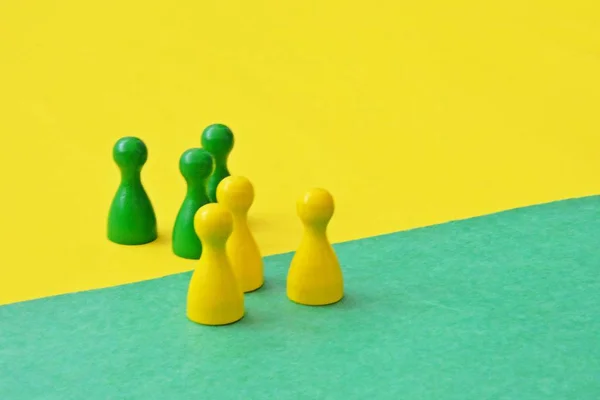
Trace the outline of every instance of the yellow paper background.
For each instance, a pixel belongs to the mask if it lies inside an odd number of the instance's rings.
[[[440,1],[304,2],[209,0],[83,2],[72,0],[0,1],[0,167],[2,172],[0,278],[0,304],[57,294],[136,281],[191,269],[195,262],[176,258],[170,253],[170,231],[185,189],[178,171],[178,156],[187,148],[199,145],[200,130],[212,122],[227,123],[237,136],[230,169],[253,180],[257,196],[250,220],[264,255],[293,250],[302,231],[295,215],[295,199],[311,186],[324,186],[334,194],[338,207],[330,228],[331,239],[337,242],[488,213],[519,206],[596,193],[600,183],[600,3],[593,1],[506,0],[500,3],[470,0]],[[115,139],[136,134],[148,144],[149,158],[142,177],[156,209],[161,239],[152,245],[130,248],[110,244],[105,238],[106,215],[119,178],[110,153]]]

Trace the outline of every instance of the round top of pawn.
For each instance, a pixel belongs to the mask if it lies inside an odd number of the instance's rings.
[[[226,125],[220,124],[212,124],[205,128],[202,134],[201,139],[202,147],[218,158],[222,158],[228,155],[232,150],[234,143],[234,137],[232,131]]]
[[[207,179],[211,174],[213,170],[213,157],[205,150],[201,148],[192,148],[185,151],[180,158],[179,166],[181,174],[188,183],[196,181],[200,182]]]
[[[148,156],[147,148],[143,141],[136,137],[123,137],[116,142],[113,148],[113,158],[117,165],[122,169],[128,169],[132,170],[139,169],[146,163]]]
[[[307,192],[297,200],[297,211],[298,215],[303,222],[308,225],[326,225],[332,218],[334,211],[334,200],[331,194],[324,189],[316,188]]]
[[[233,220],[232,215],[224,206],[217,203],[212,203],[202,206],[197,212],[194,219],[195,231],[203,244],[210,244],[214,246],[224,246],[227,240],[231,234],[233,229]]]
[[[247,178],[240,176],[230,176],[223,179],[218,185],[216,194],[218,202],[226,207],[233,212],[247,213],[251,206],[254,200],[254,191],[253,186]]]

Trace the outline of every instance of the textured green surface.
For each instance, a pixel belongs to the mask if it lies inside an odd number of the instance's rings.
[[[291,254],[267,258],[265,288],[247,296],[247,316],[237,324],[218,328],[194,325],[185,318],[185,299],[189,273],[131,285],[0,307],[0,399],[18,400],[51,399],[405,399],[476,399],[600,399],[600,199],[595,197],[517,210],[480,218],[336,245],[345,272],[347,297],[335,306],[320,308],[299,307],[285,299],[285,273]]]

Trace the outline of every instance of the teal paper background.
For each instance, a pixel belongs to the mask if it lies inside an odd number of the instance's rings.
[[[285,277],[291,253],[266,258],[266,287],[246,296],[247,315],[240,323],[222,327],[201,327],[185,319],[185,302],[189,273],[123,286],[8,305],[0,308],[0,400],[134,399],[271,399],[276,400],[313,399],[409,399],[413,400],[552,399],[600,399],[600,197],[591,197],[520,209],[442,225],[339,244],[335,247],[343,267],[347,297],[338,305],[316,308],[295,305],[285,298]]]

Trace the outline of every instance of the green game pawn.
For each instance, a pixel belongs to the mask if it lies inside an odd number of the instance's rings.
[[[125,137],[118,140],[113,149],[113,158],[121,172],[121,182],[111,205],[108,220],[108,239],[118,244],[129,245],[140,245],[154,241],[157,237],[157,224],[153,207],[141,181],[141,169],[147,160],[148,154],[146,146],[138,137]]]
[[[173,253],[180,257],[191,259],[199,259],[202,252],[202,244],[196,233],[194,225],[194,217],[199,208],[210,202],[206,192],[206,184],[209,177],[213,171],[213,158],[210,153],[203,149],[199,148],[192,148],[184,152],[181,156],[179,165],[181,173],[187,184],[187,192],[176,219],[173,231],[172,242]]]
[[[203,131],[201,139],[202,147],[208,151],[213,156],[215,163],[215,168],[207,183],[207,193],[211,202],[216,202],[216,190],[218,185],[222,180],[230,175],[227,165],[227,161],[234,144],[234,137],[232,131],[226,126],[222,124],[214,124],[209,126]]]

